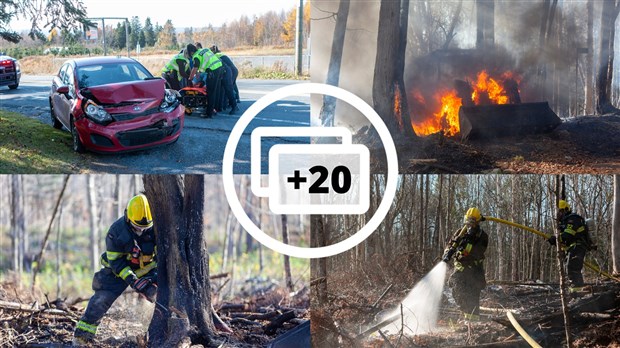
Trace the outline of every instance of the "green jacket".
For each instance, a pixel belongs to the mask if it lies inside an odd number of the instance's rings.
[[[209,70],[215,70],[222,67],[222,63],[220,59],[208,48],[204,48],[196,52],[193,57],[194,63],[194,67],[200,72],[205,72]]]
[[[184,56],[184,52],[182,51],[174,56],[162,69],[162,73],[167,72],[172,72],[176,71],[179,82],[183,77],[188,78],[189,76],[189,60]]]

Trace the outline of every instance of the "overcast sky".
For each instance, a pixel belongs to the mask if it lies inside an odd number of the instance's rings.
[[[237,19],[242,15],[246,15],[251,18],[255,15],[259,15],[274,10],[278,12],[282,10],[286,12],[299,5],[299,0],[212,0],[208,1],[190,0],[83,0],[89,17],[129,17],[138,16],[143,24],[146,18],[150,17],[153,24],[158,23],[162,26],[169,18],[176,28],[195,27],[205,27],[211,24],[215,26]],[[25,20],[12,22],[12,28],[19,31],[31,28]]]

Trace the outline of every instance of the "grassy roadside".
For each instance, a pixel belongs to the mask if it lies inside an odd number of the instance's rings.
[[[43,124],[36,120],[15,113],[0,110],[0,173],[4,174],[13,173],[33,174],[42,173],[74,173],[78,170],[78,164],[81,159],[72,149],[72,139],[68,132],[55,129],[49,125]]]
[[[296,76],[282,61],[277,61],[271,66],[261,66],[253,67],[249,61],[238,64],[239,74],[238,78],[243,79],[286,79],[305,80],[310,79],[306,71],[304,76]],[[70,57],[55,57],[51,55],[45,55],[43,56],[30,56],[20,59],[22,73],[29,75],[52,75],[57,73],[60,66]],[[166,64],[171,57],[178,53],[178,51],[168,51],[162,50],[148,49],[138,55],[132,50],[132,56],[142,63],[154,76],[159,76],[160,69]],[[231,57],[248,55],[255,56],[265,56],[294,55],[294,48],[267,47],[259,48],[241,48],[224,52]],[[109,52],[110,56],[120,55],[125,56],[127,51]]]

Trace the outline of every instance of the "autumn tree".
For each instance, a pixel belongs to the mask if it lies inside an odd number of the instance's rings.
[[[204,176],[200,175],[147,175],[143,177],[144,187],[152,209],[157,241],[158,265],[158,308],[155,312],[149,328],[149,344],[153,346],[176,346],[183,338],[190,337],[192,342],[209,346],[215,331],[212,319],[211,294],[209,276],[209,256],[205,239],[203,215],[204,205]],[[179,313],[173,317],[170,316],[170,308],[175,308]]]
[[[296,28],[297,8],[294,8],[288,12],[285,20],[282,27],[281,39],[286,43],[295,43]],[[304,5],[303,13],[304,15],[303,23],[304,29],[304,38],[307,42],[308,34],[310,31],[310,3],[308,0]]]
[[[160,48],[173,49],[178,48],[178,43],[177,41],[176,32],[171,20],[167,20],[162,29],[159,33],[157,37],[157,41],[156,46]]]

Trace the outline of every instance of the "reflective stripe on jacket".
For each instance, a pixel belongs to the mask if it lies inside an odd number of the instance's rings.
[[[210,49],[206,48],[201,50],[194,54],[193,58],[199,60],[199,63],[197,67],[198,71],[205,72],[208,70],[215,70],[221,67],[223,62],[219,59]]]

